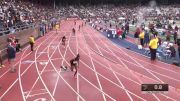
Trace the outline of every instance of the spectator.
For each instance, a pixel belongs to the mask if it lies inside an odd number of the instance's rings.
[[[129,23],[126,23],[125,27],[125,31],[127,35],[129,32]]]
[[[146,30],[145,29],[144,41],[145,46],[147,47],[150,40],[149,32]]]
[[[180,28],[177,33],[177,45],[180,46]]]
[[[120,29],[123,31],[122,35],[122,39],[126,38],[126,30]]]
[[[21,51],[22,53],[20,42],[19,44],[19,39],[17,39],[15,40],[16,48],[16,52],[17,52]]]
[[[134,33],[135,42],[138,46],[138,41],[140,32],[140,28],[137,28],[135,34]]]
[[[122,29],[117,29],[117,34],[119,38],[122,38],[122,33],[123,33]]]
[[[2,55],[1,49],[0,51],[0,68],[5,67],[3,64]]]
[[[14,62],[16,55],[16,51],[14,47],[13,47],[11,43],[10,42],[7,48],[7,52],[10,66],[11,70],[9,70],[13,73],[16,72],[15,65],[14,67]]]
[[[178,45],[178,48],[179,58],[180,60],[180,45]]]
[[[45,28],[43,24],[41,24],[40,27],[41,36],[44,36],[45,32]]]
[[[177,31],[174,31],[173,34],[174,42],[176,45],[177,41]]]
[[[169,50],[171,51],[171,57],[175,58],[176,54],[176,51],[174,46],[172,46],[174,45],[170,46]]]

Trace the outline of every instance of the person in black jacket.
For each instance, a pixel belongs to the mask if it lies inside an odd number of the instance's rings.
[[[177,41],[177,32],[175,30],[173,35],[174,39],[174,42],[176,45]]]
[[[21,51],[22,53],[20,42],[19,44],[19,39],[15,39],[16,48],[16,52],[17,52]]]
[[[15,66],[13,64],[15,63],[13,63],[15,59],[16,55],[16,50],[11,44],[10,42],[7,48],[7,53],[9,61],[10,67],[11,67],[11,71],[12,73],[16,72]]]

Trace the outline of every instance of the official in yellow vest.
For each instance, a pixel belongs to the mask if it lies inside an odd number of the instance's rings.
[[[145,34],[143,30],[139,35],[140,41],[140,43],[143,47],[144,45],[144,38]]]
[[[156,36],[152,36],[154,37],[150,40],[149,46],[151,55],[151,60],[155,60],[156,58],[156,53],[158,46],[158,38]]]
[[[57,35],[57,31],[60,27],[60,25],[58,24],[55,25],[56,33]]]
[[[34,49],[35,40],[32,34],[29,38],[29,42],[31,49],[32,52]]]

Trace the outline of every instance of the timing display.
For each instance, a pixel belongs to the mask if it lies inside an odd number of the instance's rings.
[[[142,84],[141,87],[141,91],[168,91],[169,89],[168,84]]]

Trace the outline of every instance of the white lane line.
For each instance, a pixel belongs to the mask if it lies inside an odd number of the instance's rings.
[[[51,59],[51,61],[54,60],[61,60],[63,58],[55,58]]]
[[[18,79],[17,79],[11,84],[13,85],[10,85],[8,89],[1,95],[0,99],[2,99],[5,95],[6,94],[10,91],[11,88],[17,83]]]
[[[59,77],[61,77],[61,78],[67,85],[75,94],[76,92],[76,96],[77,94],[81,99],[81,100],[85,101],[85,99],[80,95],[78,95],[80,94],[75,91],[77,90],[73,90],[75,89],[64,79],[55,67],[53,63],[52,64],[52,65],[56,72],[58,73]],[[67,63],[67,60],[64,58],[63,58],[68,65],[70,66],[68,61]],[[63,57],[60,51],[60,48],[59,51],[61,55],[61,57]],[[68,44],[68,46],[69,46],[69,45]],[[51,61],[50,60],[50,62],[51,62]]]
[[[127,91],[125,91],[128,96],[129,97],[131,101],[133,101],[132,97],[131,97]],[[125,88],[125,87],[119,79],[117,79],[119,83],[120,83],[123,88]],[[126,65],[120,60],[121,63],[126,67],[128,66]],[[91,41],[92,39],[95,44],[95,42],[94,41],[89,34],[88,35],[91,39]],[[99,53],[103,55],[101,56],[105,56],[101,53]],[[129,72],[132,74],[133,74],[131,71]],[[100,42],[102,42],[101,39]],[[113,52],[111,51],[110,49],[111,53]],[[117,75],[114,76],[117,77]],[[128,67],[127,69],[129,70]],[[136,76],[135,77],[138,79]],[[96,36],[97,38],[97,35]],[[97,44],[96,45],[97,47]],[[103,44],[102,43],[102,45],[103,45]],[[106,45],[106,47],[107,47],[107,46]],[[100,51],[100,50],[99,49],[99,51]],[[114,55],[114,54],[113,53],[113,55]],[[113,71],[113,73],[114,73],[114,72]]]
[[[149,69],[146,69],[150,71],[165,77],[180,82],[180,80],[173,78],[163,74],[159,73]],[[127,60],[123,60],[129,63],[139,67],[139,65],[135,64]],[[110,48],[119,53],[119,51],[115,50],[116,49]],[[146,76],[148,78],[154,80],[154,79]],[[169,86],[175,89],[177,89],[175,87]],[[160,94],[167,97],[166,95],[163,94]],[[153,66],[160,67],[155,65]],[[134,59],[137,59],[133,57]],[[142,60],[141,61],[146,62]],[[174,91],[174,93],[177,93]],[[140,59],[139,59],[140,60]],[[169,97],[168,97],[169,98]]]
[[[180,82],[180,80],[173,78],[163,74],[157,72],[150,69],[147,69],[147,70],[155,73],[170,79]],[[127,60],[122,60],[125,61],[136,66],[140,67],[140,66]],[[115,50],[116,51],[119,53],[119,51]],[[112,47],[111,49],[113,49]],[[150,79],[152,79],[151,77]],[[173,86],[172,88],[174,88]],[[121,59],[122,59],[122,58],[121,57]],[[134,57],[134,59],[135,59],[135,58]],[[149,77],[148,76],[148,78],[149,78]],[[154,80],[154,79],[153,78],[153,80]]]
[[[110,50],[113,54],[124,66],[125,68],[126,66],[127,71],[128,69],[130,73],[135,76],[140,83],[142,83],[142,82],[137,76],[133,74],[131,69],[129,69],[129,67],[120,59],[118,59],[120,58],[116,56],[115,53],[108,48],[108,50]],[[154,96],[155,96],[157,95],[151,94]],[[157,99],[158,101],[160,100],[158,99]],[[108,47],[107,45],[106,47]],[[156,98],[158,97],[154,97]],[[97,37],[97,36],[96,35],[96,37]]]
[[[117,57],[113,51],[101,40],[101,41],[107,48],[109,50],[113,53],[114,56],[120,60],[119,57]],[[151,94],[159,101],[161,100],[155,95],[155,94]],[[138,77],[138,79],[142,84],[142,82]],[[129,70],[128,66],[127,69]],[[97,33],[96,36],[97,38]],[[99,38],[98,37],[98,39],[99,39]],[[131,71],[130,70],[130,72],[131,72]]]
[[[112,101],[116,101],[117,100],[113,98],[109,95],[107,94],[102,90],[98,88],[100,87],[98,87],[92,83],[87,79],[79,73],[78,75],[91,85],[103,94],[110,98]]]
[[[26,98],[27,100],[29,96],[32,91],[32,90],[38,81],[39,79],[39,77],[38,77],[31,88],[27,94]]]
[[[9,85],[9,88],[2,94],[4,95],[1,95],[0,99],[2,99],[7,93],[7,92],[11,91],[10,90],[15,84],[19,79],[17,78],[13,83],[10,87]],[[31,63],[27,68],[21,75],[22,77],[24,75],[31,66],[33,63]],[[23,59],[27,57],[31,52],[30,53],[26,55]],[[48,39],[44,40],[43,42],[47,40]],[[51,36],[52,36],[52,35],[51,34]],[[37,47],[36,46],[36,48],[37,48]],[[19,60],[19,62],[20,62],[20,61]],[[18,63],[17,62],[17,64],[18,64]],[[9,68],[9,70],[10,70],[10,69]],[[7,70],[7,72],[8,72],[8,71]]]
[[[137,66],[142,68],[154,77],[162,83],[164,83],[161,79],[156,76],[150,71],[148,71],[150,70],[146,68],[138,62],[133,58],[130,56],[125,52],[121,49],[119,50],[122,52],[136,63],[140,66]]]
[[[86,45],[85,46],[88,51],[88,54],[90,58],[93,68],[95,72],[96,77],[99,85],[100,89],[103,90],[101,83],[98,76],[96,72],[96,69],[93,61],[92,58],[90,50],[87,45],[88,45],[86,40],[84,35],[84,40]],[[106,101],[106,98],[104,94],[102,92],[102,94],[104,101]]]
[[[96,39],[97,37],[98,41],[99,39],[102,44],[103,45],[105,45],[105,46],[115,57],[119,59],[120,58],[116,56],[114,52],[110,49],[110,47],[106,45],[106,43],[103,42],[101,38],[98,38],[97,33],[96,35]],[[119,81],[123,88],[126,88],[124,86],[117,76],[118,75],[115,75],[118,81]],[[128,94],[126,90],[127,95],[128,95],[131,100],[132,101],[134,100],[132,98],[129,94],[129,92]],[[157,99],[157,96],[154,94],[151,94],[159,101],[160,101],[158,97]],[[142,84],[142,82],[139,78],[135,77],[141,82]],[[119,60],[122,62],[124,61]],[[127,69],[129,70],[128,66]],[[132,73],[131,70],[130,73]],[[90,36],[89,33],[88,35]],[[91,39],[93,40],[92,37]],[[101,54],[102,54],[102,53],[101,52]],[[123,62],[123,64],[124,64],[124,63]],[[126,64],[126,66],[127,66],[127,65]],[[112,69],[112,68],[111,67],[111,69]],[[113,73],[114,73],[114,72],[113,71]]]
[[[40,72],[45,72],[43,73],[48,72],[54,72],[56,70],[52,69],[47,69],[49,70],[39,71]]]
[[[111,100],[116,101],[116,100],[104,92],[94,85],[94,87],[100,91],[102,93],[109,97]],[[73,55],[76,56],[70,48],[69,46],[69,48],[70,50]],[[87,67],[89,68],[94,72],[92,68],[91,67]],[[79,60],[83,62],[84,65],[85,63],[81,60]],[[89,80],[88,83],[91,83],[92,84]],[[87,63],[86,65],[88,66]],[[80,74],[79,72],[78,74]],[[67,61],[67,63],[68,63],[68,62]]]
[[[79,48],[78,44],[79,42],[77,38],[79,38],[77,36],[80,34],[76,34],[75,38],[76,38],[76,54],[80,53],[79,52],[79,49],[77,48]],[[77,70],[77,80],[76,85],[77,89],[77,93],[81,93],[79,91],[79,72]],[[77,101],[80,101],[79,96],[77,96]],[[79,33],[80,33],[80,32],[79,31]],[[79,64],[78,63],[78,65],[79,65]]]
[[[2,99],[11,89],[15,84],[17,82],[18,82],[19,79],[17,78],[9,87],[3,94],[4,95],[1,95],[0,99]],[[31,63],[27,68],[21,75],[22,75],[30,68],[33,63]]]
[[[125,78],[126,79],[131,81],[137,84],[138,84],[138,86],[142,85],[140,83],[133,80],[132,79],[125,76],[121,74],[120,73],[113,70],[112,70],[103,64],[99,62],[99,61],[94,59],[94,61],[95,61],[100,65],[106,68],[107,69],[108,69],[113,72],[114,72],[119,75]],[[80,49],[84,54],[88,56],[86,52],[85,52],[81,49]],[[140,96],[136,95],[138,96],[136,96],[133,92],[133,96],[134,94],[136,97],[140,98]],[[126,88],[123,88],[123,90],[128,91]],[[86,66],[88,66],[87,63]],[[92,70],[91,67],[90,69]],[[84,62],[84,64],[85,64],[85,63]],[[119,68],[119,70],[120,70],[120,69]],[[99,72],[99,74],[100,74],[100,73]],[[117,85],[118,85],[118,84],[117,83]],[[142,97],[142,99],[143,99],[143,98]]]
[[[115,99],[111,97],[107,94],[101,90],[97,87],[96,86],[94,87],[99,89],[98,90],[107,96],[114,101],[117,101]],[[73,52],[71,48],[69,47],[70,50],[73,55],[76,56]],[[90,66],[89,68],[94,72],[92,68]],[[88,84],[90,82],[89,80]],[[82,61],[81,59],[80,61]],[[79,72],[78,74],[80,74]],[[80,49],[81,49],[81,48],[80,47]],[[85,63],[84,62],[84,64],[85,64]],[[87,65],[87,64],[86,63],[86,65]]]
[[[44,70],[46,69],[47,65],[45,66],[41,72],[40,73],[37,65],[37,51],[39,48],[39,46],[35,53],[35,65],[38,75],[39,80],[40,79],[43,85],[47,91],[53,101],[55,101],[54,97],[53,97],[45,83],[41,76],[42,75]],[[58,36],[57,34],[55,38],[53,38],[53,39],[50,43],[50,45],[48,45],[48,54],[49,52],[49,47],[53,42],[54,40],[58,38]],[[51,56],[52,57],[56,50],[55,49]],[[49,63],[50,58],[48,61]]]
[[[164,68],[158,65],[154,64],[152,64],[146,61],[136,57],[132,56],[133,58],[143,62],[149,65],[157,67],[171,72],[178,74],[180,74],[179,72],[174,71],[170,69]],[[111,48],[111,49],[119,53],[118,49],[122,49],[120,48],[121,46],[118,46],[110,41],[111,40],[106,39],[107,41],[112,43],[112,45],[117,49]],[[127,50],[128,51],[132,52],[132,53],[137,54],[143,57],[150,58],[139,53],[134,52],[135,51]],[[157,61],[163,64],[167,65],[171,67],[172,65],[159,61]],[[105,38],[107,37],[101,36]],[[124,47],[122,47],[122,48],[123,48]]]
[[[21,79],[22,75],[30,68],[33,63],[30,65],[29,66],[26,70],[25,68],[25,70],[21,75],[21,64],[23,57],[25,53],[24,51],[20,59],[19,68],[18,76],[20,88],[22,95],[24,101],[26,101],[26,98],[25,98],[23,89]],[[39,46],[40,48],[40,45],[46,41],[48,40],[44,40]],[[24,50],[27,51],[27,50],[28,49]],[[45,47],[45,49],[46,49],[46,48]],[[40,56],[40,55],[39,54],[39,56]]]
[[[1,78],[6,74],[9,72],[10,68],[8,70],[3,73],[0,77]],[[23,59],[24,59],[32,53],[33,52],[29,52],[28,54],[23,57]],[[14,66],[18,65],[20,61],[17,61],[15,65],[14,63]],[[24,48],[24,49],[29,48],[29,45]],[[37,48],[38,47],[35,47],[35,51]],[[50,38],[52,36],[51,34]],[[44,39],[43,42],[45,41]],[[47,39],[46,38],[46,40],[47,40]],[[38,39],[38,41],[39,41],[39,40]]]
[[[113,70],[117,75],[122,76],[122,77],[131,81],[139,85],[140,87],[142,83],[137,82],[133,80],[132,79],[125,76],[121,74],[120,73]],[[99,60],[95,60],[98,64],[106,68],[106,69],[110,69],[107,67],[103,64],[99,62],[97,61]],[[175,100],[163,94],[159,94],[165,97],[174,101]],[[157,80],[155,80],[146,76],[143,77],[146,78],[153,80],[157,82]],[[116,68],[119,70],[122,70],[118,68]],[[140,74],[136,72],[139,76]],[[176,93],[177,95],[177,92],[173,92]],[[172,91],[174,91],[173,89]],[[85,52],[84,51],[84,53],[85,53]],[[170,85],[170,87],[171,87],[171,86]],[[174,87],[174,89],[175,89],[175,88]]]
[[[99,62],[98,60],[94,59],[93,60],[95,61],[100,65],[111,71],[112,71],[118,75],[119,75],[125,78],[126,79],[131,81],[137,84],[141,85],[141,83],[137,82],[138,81],[132,80],[132,79],[121,74],[120,73],[109,68],[105,65],[104,64]],[[86,52],[84,52],[81,48],[80,50],[87,56],[88,56]],[[118,70],[123,71],[121,68],[117,68]],[[122,67],[122,66],[121,65],[121,67]],[[150,77],[150,79],[151,79],[151,78]]]
[[[65,80],[57,70],[55,70],[61,78],[68,86],[71,90],[77,94],[81,99],[81,100],[85,101],[85,99],[75,91],[73,87]],[[70,64],[65,60],[68,65]],[[52,64],[54,68],[55,68],[54,64]]]
[[[137,97],[145,101],[146,101],[146,100],[137,95],[132,92],[127,90],[128,92]],[[96,72],[90,67],[88,66],[90,65],[88,65],[81,60],[80,61],[91,70],[94,72]],[[117,84],[105,77],[99,73],[98,72],[96,73],[103,77],[107,79],[108,81],[113,82],[111,83],[117,85]],[[70,48],[69,46],[69,48],[72,54],[75,56],[75,55],[71,49]],[[124,89],[120,86],[118,84],[118,87],[124,90],[126,89]],[[103,92],[106,96],[110,96],[104,92]],[[100,89],[98,88],[97,86],[98,90]],[[81,49],[81,48],[80,47],[80,49]],[[87,53],[86,52],[86,54],[87,54]],[[90,81],[89,80],[89,82],[90,82]]]
[[[137,63],[138,62],[133,59],[128,55],[132,60],[133,60],[138,64],[140,63]],[[141,63],[140,65],[142,66]],[[118,50],[118,52],[119,52],[119,51]],[[123,50],[123,52],[124,52],[124,51]],[[126,52],[126,54],[127,54],[127,53]],[[135,65],[135,64],[134,63],[134,65]],[[155,76],[155,75],[154,74],[154,76]],[[157,79],[158,79],[158,78],[157,77]],[[160,80],[160,79],[159,78],[159,80]],[[157,97],[156,96],[156,98],[157,98]]]
[[[33,93],[31,92],[37,92],[42,91],[43,92],[47,90],[45,89],[40,89],[36,90],[30,91],[25,91],[24,93],[25,95],[29,93],[29,92]]]
[[[178,81],[176,82],[180,82],[180,80],[176,79],[166,75],[160,73],[150,69],[146,69],[149,71],[160,75],[170,79],[173,80]],[[138,67],[142,67],[138,65],[131,62],[127,60],[122,60],[127,62],[128,62],[128,63]],[[162,80],[162,82],[163,82],[163,81]]]
[[[129,57],[133,60],[138,64],[140,63],[135,60],[131,58],[132,57],[127,54],[127,53],[123,51],[123,54],[124,52],[127,56],[128,55],[128,57]],[[158,98],[157,101],[159,98],[155,95],[154,94],[152,95],[156,98]],[[110,50],[112,49],[107,48]],[[146,68],[144,67],[143,65],[144,69]],[[122,49],[120,49],[121,50],[122,52]],[[142,66],[141,63],[140,65]],[[152,74],[154,75],[153,72]],[[165,94],[164,96],[166,96]],[[169,97],[168,95],[167,97]],[[121,52],[121,54],[122,54],[122,53]],[[150,71],[150,73],[151,73],[151,72]]]
[[[126,91],[126,90],[131,94],[139,98],[140,99],[145,100],[143,101],[147,101],[146,100],[132,92],[127,89],[124,88],[120,86],[114,82],[104,76],[97,72],[96,71],[97,74],[105,79],[110,82],[114,85],[123,90]],[[94,72],[96,72],[90,67],[88,67],[90,66],[85,63],[86,62],[81,61],[84,65]],[[106,97],[108,95],[109,96],[107,93]],[[90,82],[90,81],[89,80],[89,82]],[[104,93],[105,95],[105,92]]]
[[[173,78],[159,73],[149,69],[147,69],[155,73],[165,77],[164,76],[170,79],[174,80],[179,82],[180,80],[178,80]],[[130,62],[130,61],[126,60],[123,59],[123,61],[129,62],[127,62],[134,65],[139,67],[140,66],[134,63]],[[147,78],[154,80],[154,79],[146,76]],[[122,59],[121,57],[120,59]],[[155,81],[157,81],[156,79]],[[174,87],[171,87],[174,88]],[[93,50],[94,51],[94,50]],[[145,75],[144,76],[145,76]]]
[[[80,94],[79,89],[79,73],[77,71],[77,93]],[[80,101],[79,96],[77,96],[77,101]]]
[[[125,86],[123,84],[114,72],[113,73],[114,75],[122,87],[125,88]],[[89,34],[88,32],[88,36],[90,37],[94,44],[96,44],[97,47],[99,51],[100,52],[102,53],[99,54],[102,54],[104,56],[102,52],[100,51],[99,47],[98,46]],[[130,95],[127,91],[125,91],[130,100],[133,101],[132,97]],[[107,63],[108,63],[108,66],[112,69],[110,65],[109,65],[109,61],[105,62]],[[103,58],[104,60],[105,61],[107,59]],[[100,41],[102,43],[103,43],[101,39]],[[97,38],[97,35],[96,36]],[[107,49],[107,46],[106,47]],[[111,52],[112,52],[112,51],[111,50]],[[108,53],[109,53],[109,52],[108,51]]]
[[[47,62],[48,60],[49,59],[45,60],[39,60],[38,58],[37,62],[39,63],[40,62]]]
[[[32,87],[31,88],[29,93],[27,94],[26,99],[27,99],[32,90],[36,84],[39,79],[39,75],[38,77],[35,81]],[[54,40],[52,40],[48,46],[43,49],[43,51],[47,49],[51,43],[55,40],[55,37]],[[37,48],[41,47],[39,46],[43,44],[43,42],[42,42]],[[38,57],[37,55],[37,58],[41,56],[40,54]],[[49,39],[48,37],[47,39]],[[51,35],[51,37],[52,37],[52,36]],[[36,62],[37,62],[37,61],[36,60]]]
[[[23,52],[23,54],[21,56],[19,66],[18,65],[19,69],[18,76],[20,89],[23,99],[23,101],[26,101],[23,91],[22,83],[21,78],[21,67],[22,59],[24,55],[28,48]]]
[[[39,93],[30,95],[28,96],[29,98],[32,97],[40,95],[48,94],[48,92],[42,92],[44,93]]]
[[[59,48],[61,47],[59,46],[61,42],[60,40],[60,42],[58,46],[59,47],[55,47],[58,48],[58,50],[62,57],[61,58],[63,59],[61,63],[61,65],[62,67],[64,63],[64,59],[66,55],[67,49],[68,44],[69,45],[70,37],[69,35],[69,38],[68,43],[65,50],[65,51],[64,55],[62,55]],[[60,76],[58,76],[56,80],[55,86],[53,90],[52,94],[54,97],[57,87]],[[53,65],[52,61],[50,59],[50,63]],[[58,73],[61,72],[61,68],[58,72]],[[55,72],[57,70],[56,68]],[[66,35],[65,33],[64,35]],[[49,58],[49,55],[48,56]]]

